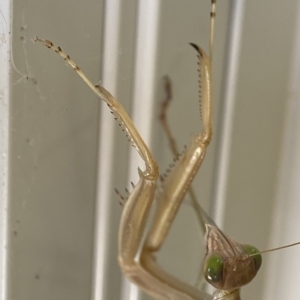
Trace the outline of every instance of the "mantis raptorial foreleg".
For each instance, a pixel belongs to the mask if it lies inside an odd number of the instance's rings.
[[[166,95],[166,96],[161,106],[161,111],[159,115],[159,118],[162,126],[165,132],[166,136],[168,140],[169,146],[173,155],[174,159],[176,159],[179,155],[180,154],[175,138],[172,133],[169,124],[167,116],[167,111],[173,97],[172,86],[171,80],[168,76],[164,76],[164,84]],[[197,218],[200,225],[203,231],[204,233],[205,231],[205,223],[202,217],[202,212],[199,208],[199,205],[197,199],[196,194],[192,186],[191,185],[188,191],[188,194],[191,199],[191,203],[196,213]],[[163,176],[162,179],[163,181]]]
[[[58,47],[49,41],[36,38],[35,42],[39,42],[52,49],[64,58],[90,87],[98,97],[105,101],[115,116],[123,126],[132,143],[144,161],[146,166],[144,171],[139,171],[140,178],[125,204],[121,220],[119,235],[119,259],[120,265],[125,275],[151,295],[158,299],[189,299],[202,300],[211,298],[206,293],[198,291],[197,289],[182,282],[161,269],[153,258],[152,253],[158,250],[162,244],[168,232],[185,194],[203,159],[211,137],[211,98],[210,59],[204,51],[196,46],[202,66],[201,70],[203,83],[203,97],[206,109],[202,110],[202,118],[205,122],[203,131],[192,140],[191,144],[177,162],[171,174],[164,184],[164,192],[160,197],[160,204],[155,217],[155,221],[142,251],[140,262],[135,261],[141,241],[147,219],[154,196],[158,174],[157,166],[150,151],[143,141],[126,112],[118,101],[104,88],[100,86],[95,87],[83,73],[74,61]]]
[[[155,215],[154,220],[141,253],[140,261],[136,263],[135,259],[141,238],[141,236],[132,240],[134,233],[140,232],[140,223],[138,220],[145,217],[146,211],[141,212],[137,204],[141,198],[141,191],[136,188],[129,197],[125,206],[121,221],[119,236],[119,262],[124,273],[132,280],[157,299],[197,299],[199,300],[211,298],[207,294],[199,291],[195,288],[184,283],[162,270],[154,259],[153,254],[160,249],[170,228],[185,195],[204,158],[206,150],[211,138],[211,99],[210,59],[201,48],[196,47],[199,54],[199,58],[202,66],[201,73],[204,84],[203,89],[203,96],[207,109],[203,110],[202,119],[207,120],[201,133],[192,140],[190,145],[175,164],[172,171],[163,183],[162,188],[163,188],[158,200],[158,206]],[[149,195],[149,199],[142,199],[143,203],[152,201],[153,194]]]
[[[163,81],[164,86],[165,90],[165,98],[162,103],[160,112],[159,117],[162,127],[165,132],[169,145],[169,146],[175,160],[179,155],[179,149],[175,137],[173,136],[171,128],[169,124],[167,113],[169,107],[173,98],[172,84],[171,80],[168,76],[164,76]],[[190,198],[192,207],[196,215],[197,220],[200,226],[203,233],[205,232],[205,223],[204,219],[202,215],[202,209],[198,202],[195,191],[191,185],[188,191],[188,197]],[[202,268],[199,269],[198,277],[195,284],[196,287],[201,290],[205,288],[205,281],[202,273],[203,265],[202,263],[201,266]]]
[[[115,116],[123,126],[136,149],[145,163],[145,171],[139,170],[140,178],[125,204],[121,220],[119,235],[119,259],[120,265],[125,275],[151,295],[158,299],[193,299],[202,300],[211,298],[206,293],[198,291],[197,289],[182,282],[161,269],[153,258],[152,253],[158,250],[162,244],[166,236],[185,194],[203,159],[211,137],[211,108],[203,110],[202,119],[206,120],[203,131],[192,140],[191,144],[176,164],[171,176],[164,183],[165,192],[161,197],[160,205],[155,216],[160,222],[155,221],[142,251],[140,262],[135,261],[141,241],[147,219],[154,196],[158,174],[158,169],[150,151],[143,141],[128,115],[121,105],[104,87],[94,86],[91,82],[83,73],[74,61],[58,47],[50,41],[36,38],[35,42],[40,42],[48,48],[52,49],[64,58],[90,87],[98,97],[105,101]],[[211,106],[210,60],[203,50],[196,46],[202,66],[201,70],[204,83],[203,92],[206,106]]]
[[[190,144],[182,155],[181,155],[168,176],[162,184],[162,191],[159,196],[158,201],[158,208],[154,218],[154,221],[146,242],[146,247],[154,251],[158,250],[162,244],[169,230],[173,220],[185,195],[205,156],[206,150],[211,138],[212,131],[211,128],[211,68],[211,64],[208,55],[200,48],[194,45],[198,51],[201,68],[202,96],[203,109],[201,109],[204,128],[197,136],[193,138]]]
[[[145,170],[139,170],[139,180],[133,189],[124,205],[119,232],[119,264],[124,274],[133,282],[150,295],[156,299],[191,300],[203,300],[214,299],[239,300],[239,288],[251,281],[257,273],[261,263],[261,258],[258,252],[254,247],[246,245],[242,246],[223,233],[195,200],[194,206],[205,223],[206,235],[206,255],[204,259],[204,275],[208,282],[219,290],[212,296],[176,278],[161,268],[155,259],[154,255],[162,246],[180,206],[194,178],[202,163],[212,136],[212,88],[211,67],[216,0],[211,0],[212,5],[211,16],[211,30],[209,55],[196,45],[191,43],[198,53],[201,97],[201,107],[200,112],[203,128],[191,141],[189,145],[176,161],[170,173],[163,181],[158,197],[156,210],[153,222],[147,235],[144,244],[142,244],[146,223],[155,195],[159,174],[157,165],[150,151],[120,103],[102,86],[94,86],[71,58],[50,41],[37,38],[34,40],[40,43],[56,52],[66,60],[98,97],[105,101],[112,112],[123,128],[135,148],[145,163]],[[179,152],[175,148],[174,153]]]

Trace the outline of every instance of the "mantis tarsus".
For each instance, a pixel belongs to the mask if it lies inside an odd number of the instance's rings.
[[[212,113],[211,103],[212,99],[211,92],[211,63],[212,57],[215,10],[216,1],[212,1],[210,50],[208,55],[200,48],[193,44],[199,56],[201,77],[202,105],[201,117],[203,124],[203,130],[191,142],[185,151],[177,160],[171,172],[162,184],[162,191],[159,196],[157,209],[153,224],[142,248],[139,261],[136,261],[136,256],[139,250],[149,211],[153,201],[159,174],[156,163],[151,153],[120,103],[103,87],[93,85],[74,62],[58,47],[48,40],[35,39],[47,47],[52,49],[63,57],[101,99],[105,101],[115,116],[123,126],[134,146],[146,164],[145,170],[139,170],[140,179],[125,204],[121,221],[119,236],[119,261],[124,274],[148,293],[157,299],[213,299],[211,296],[175,278],[160,268],[153,256],[161,247],[185,195],[189,188],[191,183],[203,160],[212,135],[211,117]],[[259,253],[254,247],[241,245],[235,242],[221,231],[199,205],[200,211],[206,225],[207,235],[207,251],[204,266],[205,277],[219,290],[213,295],[214,299],[240,299],[239,288],[252,280],[260,266],[261,261]]]

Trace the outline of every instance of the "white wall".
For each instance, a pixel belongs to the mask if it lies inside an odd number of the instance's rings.
[[[200,130],[196,54],[187,43],[195,42],[208,49],[210,0],[166,0],[157,2],[158,15],[154,10],[140,23],[139,14],[148,1],[57,1],[15,0],[11,10],[11,31],[3,33],[7,42],[12,38],[10,57],[11,66],[9,84],[0,86],[0,94],[9,97],[10,108],[4,116],[9,119],[8,138],[4,136],[2,143],[9,144],[8,167],[9,172],[4,179],[9,181],[9,188],[2,187],[1,196],[8,194],[9,210],[1,214],[2,224],[8,219],[8,257],[1,255],[1,266],[8,262],[8,272],[3,271],[1,281],[7,288],[8,296],[2,295],[3,300],[92,299],[96,300],[119,299],[150,299],[145,296],[125,289],[117,263],[117,232],[121,209],[112,188],[124,189],[133,178],[131,174],[139,165],[129,165],[133,160],[126,140],[114,122],[109,120],[106,106],[102,107],[92,93],[76,75],[57,55],[31,41],[36,35],[51,40],[65,50],[95,83],[101,82],[115,94],[129,112],[142,121],[136,125],[145,134],[163,171],[167,168],[172,158],[157,118],[160,102],[163,98],[162,76],[168,74],[173,81],[174,99],[170,112],[170,121],[175,135],[181,148],[188,143],[192,135]],[[240,60],[236,69],[236,94],[229,152],[227,183],[223,195],[225,205],[221,212],[224,221],[220,226],[237,241],[254,244],[260,249],[297,241],[297,196],[297,127],[298,37],[297,32],[298,0],[244,1],[243,14],[237,26],[241,26]],[[222,0],[218,3],[214,65],[214,136],[208,154],[194,185],[200,202],[207,211],[215,194],[218,150],[225,145],[220,142],[220,121],[224,115],[225,82],[228,77],[228,49],[235,50],[226,44],[233,6],[237,1]],[[187,202],[182,208],[164,248],[157,257],[170,272],[191,283],[195,281],[203,254],[202,234]],[[285,256],[294,259],[299,256],[296,249],[263,256],[268,258],[254,282],[243,290],[241,299],[296,299],[291,295],[284,297],[293,289],[276,276],[282,269],[278,262],[291,263]],[[150,91],[140,90],[142,75],[150,79]],[[144,40],[137,34],[157,26],[156,30]],[[9,13],[3,22],[4,10],[1,5],[1,26],[10,24]],[[287,268],[288,276],[282,272],[283,277],[290,278],[291,268]],[[1,51],[10,45],[1,42]],[[6,248],[2,242],[1,253]],[[144,107],[149,107],[149,111],[143,112]]]

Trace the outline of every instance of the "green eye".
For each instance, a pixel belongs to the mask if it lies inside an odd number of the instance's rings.
[[[258,254],[259,253],[259,250],[253,246],[249,245],[243,245],[243,247],[246,253],[250,255],[256,254],[258,255],[256,255],[252,256],[254,260],[256,269],[256,273],[260,268],[262,263],[262,258],[261,254]]]
[[[205,271],[205,277],[208,282],[213,284],[214,283],[218,283],[222,280],[223,274],[223,266],[224,264],[222,256],[221,256],[217,254],[211,254],[206,260],[205,268],[204,273]]]

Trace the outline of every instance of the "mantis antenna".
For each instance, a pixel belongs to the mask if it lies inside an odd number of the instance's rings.
[[[213,48],[214,36],[215,28],[216,10],[216,1],[218,0],[211,0],[211,6],[210,23],[210,33],[209,50],[209,55],[212,62],[213,52]]]

